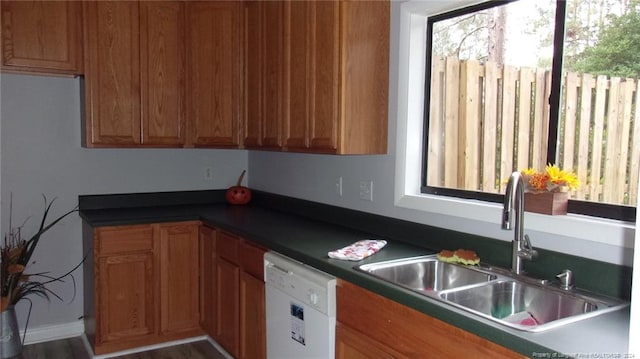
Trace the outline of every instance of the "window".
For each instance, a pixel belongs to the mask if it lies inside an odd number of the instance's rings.
[[[570,212],[634,222],[640,170],[640,109],[637,105],[640,69],[640,6],[635,2],[615,0],[520,0],[511,2],[493,1],[427,18],[427,30],[425,108],[425,134],[421,192],[425,193],[501,202],[506,180],[512,171],[531,167],[542,170],[547,163],[554,163],[577,174],[581,184],[579,190],[571,192]]]

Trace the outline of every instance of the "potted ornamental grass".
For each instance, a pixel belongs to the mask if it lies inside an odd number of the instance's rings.
[[[55,199],[49,203],[44,195],[44,208],[43,215],[35,234],[25,239],[24,228],[28,222],[28,218],[19,227],[13,227],[11,210],[13,205],[10,203],[9,232],[5,234],[4,239],[0,244],[1,265],[0,282],[0,340],[2,344],[0,352],[0,358],[9,358],[20,354],[22,350],[22,342],[19,335],[15,309],[15,305],[20,301],[25,300],[31,303],[31,296],[41,297],[49,301],[52,296],[62,301],[60,296],[46,286],[54,282],[63,282],[68,278],[72,281],[75,292],[75,280],[72,274],[82,263],[82,261],[76,266],[62,275],[53,275],[49,272],[28,272],[29,265],[40,241],[45,233],[77,209],[75,208],[48,222],[46,222]]]

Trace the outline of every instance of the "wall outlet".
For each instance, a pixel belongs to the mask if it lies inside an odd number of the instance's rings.
[[[369,201],[373,201],[373,181],[362,181],[360,182],[359,191],[359,195],[360,199]]]
[[[343,193],[342,190],[343,179],[341,175],[339,178],[338,176],[335,182],[335,190],[336,194],[341,198]]]
[[[204,179],[207,180],[213,180],[213,172],[212,167],[205,167],[203,170],[204,175]]]

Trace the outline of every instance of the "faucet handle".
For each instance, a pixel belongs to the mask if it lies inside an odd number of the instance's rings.
[[[522,249],[519,253],[519,257],[520,256],[528,260],[532,260],[536,258],[537,258],[538,254],[537,250],[536,250],[532,247],[531,242],[529,236],[525,234],[523,239],[522,240]]]
[[[530,237],[526,234],[525,233],[522,245],[524,249],[531,250],[533,250],[533,248],[531,244]]]
[[[560,280],[560,287],[566,290],[573,288],[574,284],[573,285],[574,277],[572,271],[568,269],[565,269],[559,274],[555,276]]]

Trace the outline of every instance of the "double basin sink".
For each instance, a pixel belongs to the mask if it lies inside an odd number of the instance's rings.
[[[563,289],[547,282],[527,277],[514,275],[504,269],[479,266],[466,266],[440,261],[433,255],[374,263],[356,266],[355,269],[438,301],[443,302],[509,327],[530,332],[540,332],[627,307],[629,303],[621,300],[577,289]]]

